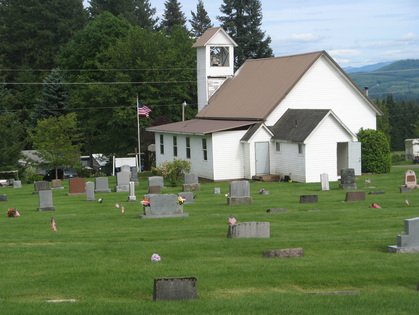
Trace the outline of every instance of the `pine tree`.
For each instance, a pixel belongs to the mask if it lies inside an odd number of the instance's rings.
[[[273,53],[270,47],[271,40],[270,36],[265,37],[265,32],[261,31],[262,17],[262,9],[260,0],[224,0],[224,1],[219,10],[225,15],[216,17],[222,23],[221,27],[225,29],[228,34],[235,40],[238,45],[235,49],[235,67],[238,68],[247,58],[257,58],[272,57]]]
[[[68,92],[66,86],[63,84],[64,80],[61,74],[59,69],[53,69],[43,82],[42,96],[35,108],[32,114],[32,118],[35,124],[37,120],[48,117],[53,116],[57,117],[66,114],[66,105],[68,97]]]
[[[156,9],[151,7],[149,0],[133,0],[134,8],[134,15],[136,24],[141,27],[149,30],[153,30],[157,28],[158,18],[154,18],[154,17],[156,13]]]
[[[167,0],[165,3],[165,10],[163,14],[163,19],[160,25],[163,30],[168,34],[172,33],[172,32],[175,27],[179,27],[187,31],[186,24],[186,18],[184,14],[181,10],[181,4],[176,0]]]
[[[197,5],[196,13],[192,11],[191,10],[192,19],[190,20],[189,21],[191,25],[191,35],[196,38],[200,37],[207,29],[213,27],[213,26],[207,12],[204,7],[204,4],[202,0],[199,0],[198,4]]]

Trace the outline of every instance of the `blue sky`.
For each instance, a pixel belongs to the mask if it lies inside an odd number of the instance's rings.
[[[343,67],[353,66],[354,67],[377,63],[402,59],[419,59],[419,0],[261,0],[263,15],[262,30],[273,39],[271,45],[275,56],[289,55],[312,51],[325,50]],[[204,0],[204,5],[214,25],[219,27],[219,23],[216,18],[220,13],[219,9],[224,0]],[[187,18],[191,19],[191,11],[196,11],[197,0],[178,0]],[[150,0],[151,6],[157,9],[157,15],[161,16],[164,11],[164,0]]]

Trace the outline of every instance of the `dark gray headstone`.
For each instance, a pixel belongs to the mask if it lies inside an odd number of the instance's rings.
[[[405,186],[401,186],[400,189],[400,193],[412,192],[410,191],[413,190]]]
[[[107,193],[112,191],[111,190],[109,187],[108,177],[97,177],[95,180],[95,192],[103,193]]]
[[[295,257],[299,257],[304,256],[304,253],[303,248],[290,248],[286,249],[278,249],[266,251],[265,251],[261,254],[265,257],[285,258]]]
[[[198,181],[199,180],[197,175],[195,174],[185,174],[184,178],[183,191],[195,191],[200,190],[200,185]]]
[[[86,196],[86,200],[89,201],[94,201],[96,200],[95,196],[95,192],[94,187],[95,186],[93,182],[88,181],[85,185]]]
[[[183,212],[183,205],[179,205],[178,196],[174,194],[149,194],[145,196],[150,200],[150,206],[144,207],[144,215],[140,216],[143,218],[154,218],[177,217],[184,217],[189,215]]]
[[[227,204],[231,205],[244,204],[251,204],[252,200],[251,196],[250,195],[250,183],[247,181],[241,180],[243,181],[232,181],[230,184],[229,194],[227,198]]]
[[[355,172],[353,168],[345,168],[347,169],[342,169],[341,172],[340,187],[346,190],[357,189],[357,186],[355,182]]]
[[[130,181],[137,183],[138,183],[138,170],[136,166],[132,167],[131,166],[130,174],[131,172]]]
[[[390,252],[398,252],[402,253],[407,252],[419,252],[419,216],[414,218],[404,220],[404,226],[405,230],[403,234],[397,236],[397,245],[393,246],[389,246],[388,248]]]
[[[38,210],[41,211],[54,211],[55,209],[55,207],[53,205],[52,190],[41,190],[38,192],[39,198],[39,205]]]
[[[318,195],[301,195],[300,198],[300,203],[317,203],[318,201]]]
[[[0,201],[7,201],[8,199],[6,194],[0,194]]]
[[[117,181],[116,192],[129,192],[129,186],[130,178],[131,174],[130,171],[121,171],[117,173]]]
[[[229,225],[228,230],[227,237],[232,238],[270,238],[270,222],[244,222],[233,225]]]
[[[186,300],[193,299],[197,298],[197,279],[194,277],[183,277],[179,278],[160,278],[154,279],[154,283],[153,298],[154,301],[159,300]]]
[[[37,193],[42,190],[50,190],[50,186],[48,181],[36,181],[34,184],[34,193]]]
[[[366,193],[364,192],[357,191],[355,192],[347,192],[346,195],[345,201],[349,202],[356,201],[361,201],[366,199]]]

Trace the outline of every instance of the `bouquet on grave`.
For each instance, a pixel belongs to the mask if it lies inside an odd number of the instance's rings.
[[[19,209],[13,208],[9,208],[7,214],[8,217],[19,217],[20,215],[19,211],[17,210]]]
[[[150,206],[150,202],[149,198],[145,197],[144,198],[141,202],[141,204],[144,206],[142,207],[146,207]]]
[[[178,203],[179,205],[183,205],[185,203],[186,199],[186,198],[181,197],[183,196],[179,196],[178,199]]]

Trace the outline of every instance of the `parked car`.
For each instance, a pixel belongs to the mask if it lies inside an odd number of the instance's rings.
[[[76,177],[78,176],[78,174],[76,170],[72,168],[59,168],[57,172],[58,179],[66,179]],[[47,181],[51,181],[51,180],[55,179],[55,169],[51,169],[46,172],[46,174],[43,179]]]

